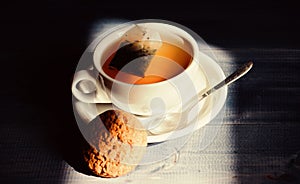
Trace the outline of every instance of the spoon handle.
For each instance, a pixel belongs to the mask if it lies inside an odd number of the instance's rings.
[[[180,121],[185,118],[187,118],[188,114],[190,111],[192,109],[203,99],[219,89],[226,85],[230,84],[244,75],[251,69],[253,65],[253,61],[248,61],[248,62],[239,68],[225,79],[216,85],[205,92],[204,94],[200,93],[190,100],[185,110],[180,113],[172,113],[161,116],[157,116],[153,119],[150,121],[155,124],[155,126],[150,123],[149,127],[153,127],[152,129],[150,128],[149,131],[152,134],[160,134],[164,133],[169,132],[172,130],[179,130],[183,128],[188,124],[181,122],[178,122],[178,118],[177,115],[180,114]],[[159,122],[158,124],[156,123]]]
[[[239,68],[237,70],[222,81],[213,87],[208,90],[203,94],[201,96],[199,100],[199,101],[206,97],[215,91],[221,88],[226,85],[228,85],[232,83],[244,75],[252,68],[253,64],[253,62],[252,61],[248,61],[248,62]]]

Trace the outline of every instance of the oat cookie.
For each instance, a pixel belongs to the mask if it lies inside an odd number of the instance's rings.
[[[132,114],[117,110],[110,110],[103,113],[90,123],[86,131],[85,131],[87,140],[90,145],[84,150],[84,159],[87,164],[89,169],[95,174],[102,177],[116,177],[127,174],[135,168],[142,158],[146,150],[147,142],[147,134],[139,121]]]

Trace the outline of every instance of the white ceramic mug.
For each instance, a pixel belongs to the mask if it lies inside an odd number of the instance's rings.
[[[169,21],[153,20],[140,20],[124,24],[112,29],[105,33],[96,46],[93,55],[93,66],[94,70],[82,70],[75,73],[72,85],[72,94],[79,100],[86,103],[111,103],[121,109],[137,115],[149,115],[173,111],[180,111],[186,102],[187,102],[198,93],[207,88],[208,84],[204,71],[201,67],[199,57],[199,50],[197,42],[192,35],[190,30],[185,27]],[[112,78],[103,71],[102,66],[109,56],[115,52],[123,34],[136,25],[137,25],[157,31],[160,35],[163,42],[167,42],[183,49],[191,55],[193,59],[187,68],[182,72],[175,76],[164,81],[148,84],[129,84]],[[92,85],[95,90],[87,94],[77,86]]]

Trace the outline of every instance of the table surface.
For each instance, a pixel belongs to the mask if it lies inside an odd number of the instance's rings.
[[[298,106],[300,101],[300,38],[296,12],[293,4],[282,4],[273,3],[271,8],[266,4],[259,6],[249,3],[245,5],[225,5],[229,12],[219,7],[212,8],[210,3],[204,4],[210,8],[196,16],[188,13],[196,7],[182,6],[186,9],[181,17],[171,10],[167,16],[163,10],[157,11],[159,18],[175,21],[192,29],[211,45],[218,63],[226,75],[249,59],[254,60],[254,67],[247,75],[231,85],[228,89],[228,97],[221,113],[211,122],[190,136],[184,146],[168,159],[145,168],[141,167],[128,176],[111,180],[106,180],[84,174],[78,164],[78,144],[81,134],[77,127],[73,113],[70,88],[73,74],[80,57],[85,48],[92,39],[91,35],[106,26],[119,21],[140,19],[151,15],[150,10],[145,10],[144,16],[137,16],[142,10],[137,10],[136,14],[125,14],[134,7],[125,4],[122,8],[113,7],[109,3],[100,5],[104,9],[100,14],[95,13],[97,2],[87,2],[79,1],[73,4],[53,2],[49,1],[39,9],[32,8],[30,3],[25,5],[10,3],[4,4],[5,10],[0,13],[8,14],[11,9],[19,13],[9,17],[2,16],[4,30],[2,35],[10,35],[4,40],[0,57],[3,64],[1,76],[2,80],[0,95],[1,103],[0,112],[3,117],[0,126],[0,183],[7,183],[158,183],[300,183],[300,115]],[[220,13],[207,15],[208,11],[217,9]],[[243,13],[243,11],[255,9],[256,14]],[[236,29],[244,27],[251,24],[251,30]],[[231,30],[220,32],[224,27]]]

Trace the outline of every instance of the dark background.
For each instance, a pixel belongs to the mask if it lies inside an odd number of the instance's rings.
[[[78,138],[78,131],[75,127],[71,101],[71,92],[70,88],[73,74],[81,55],[89,44],[90,34],[93,27],[99,21],[115,19],[132,20],[150,18],[163,19],[173,21],[188,27],[197,33],[208,43],[226,49],[262,49],[266,48],[275,49],[287,49],[296,50],[300,49],[300,11],[295,1],[240,1],[236,2],[224,1],[218,2],[213,0],[196,2],[184,1],[120,1],[101,1],[93,0],[61,1],[57,0],[37,1],[12,1],[1,2],[0,11],[1,55],[0,53],[1,69],[0,98],[1,104],[0,111],[1,117],[0,123],[1,132],[0,137],[1,163],[0,174],[2,181],[21,182],[34,182],[35,175],[31,173],[24,173],[19,177],[17,167],[32,167],[28,171],[36,171],[34,162],[42,162],[36,159],[36,154],[44,154],[45,150],[40,153],[40,147],[46,150],[48,155],[55,154],[64,158]],[[293,103],[289,110],[293,113],[294,121],[299,120],[296,108],[297,103]],[[54,164],[47,167],[50,171],[58,168],[59,158]],[[34,154],[22,155],[29,146]],[[27,159],[26,166],[17,160]],[[297,70],[291,70],[295,73],[294,77],[298,78]],[[54,173],[52,177],[60,177]],[[44,178],[44,182],[52,178]],[[266,62],[262,67],[268,67]],[[300,83],[289,83],[292,85]],[[294,94],[298,98],[298,94]]]

